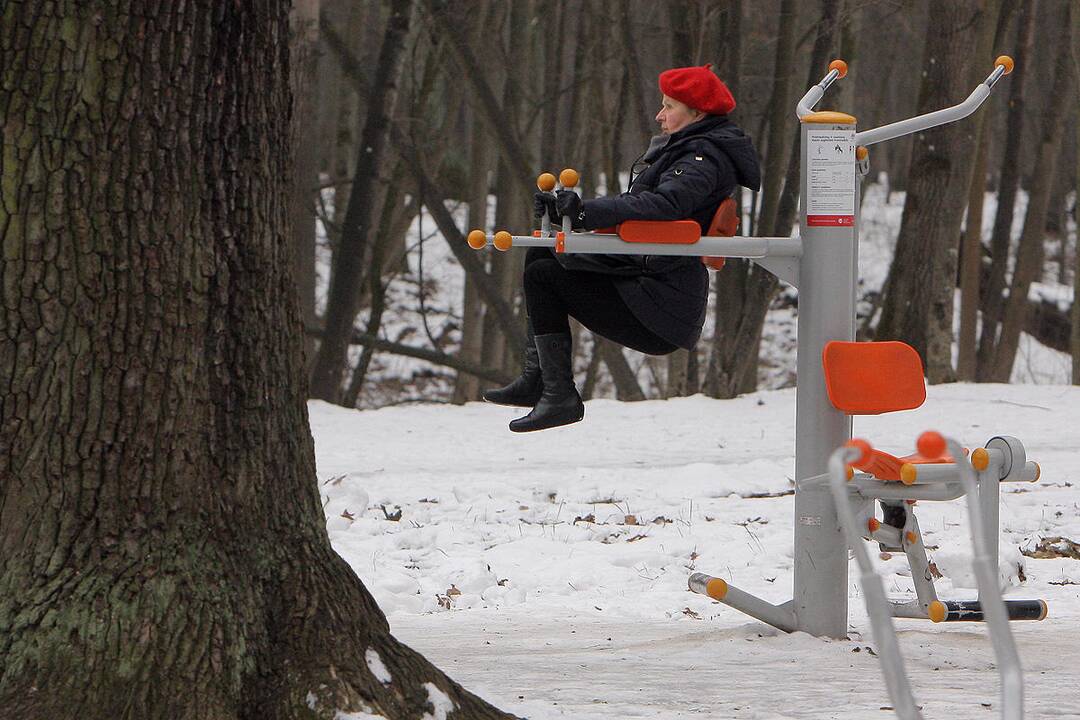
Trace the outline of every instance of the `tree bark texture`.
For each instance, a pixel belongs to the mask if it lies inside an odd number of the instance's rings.
[[[348,342],[359,307],[363,274],[369,263],[373,238],[386,189],[383,166],[389,153],[388,146],[404,56],[404,48],[413,10],[411,1],[392,5],[368,98],[366,116],[358,150],[357,162],[340,241],[334,252],[327,306],[324,318],[325,331],[314,362],[311,384],[312,397],[336,403],[341,401],[343,375],[347,367]]]
[[[895,255],[886,283],[882,315],[876,335],[879,340],[892,339],[904,341],[919,351],[931,382],[954,380],[951,357],[953,301],[960,229],[971,172],[973,138],[971,126],[958,121],[916,135],[906,200]],[[966,96],[968,68],[975,50],[981,7],[979,0],[966,0],[948,3],[931,3],[927,26],[934,29],[928,40],[923,61],[923,81],[917,112],[924,113],[952,104]]]
[[[1028,293],[1032,282],[1041,277],[1047,214],[1052,185],[1055,175],[1063,132],[1067,104],[1063,98],[1074,97],[1074,70],[1071,57],[1072,27],[1072,5],[1065,3],[1061,12],[1052,14],[1060,33],[1054,46],[1055,60],[1053,81],[1046,109],[1042,115],[1035,167],[1029,189],[1029,199],[1017,253],[1017,257],[990,377],[991,381],[1009,382],[1028,308]]]
[[[1016,69],[1009,77],[1009,105],[1006,124],[1007,130],[1001,164],[997,206],[990,244],[992,263],[987,292],[981,294],[983,301],[981,309],[984,320],[981,328],[977,353],[977,378],[986,381],[991,375],[997,344],[998,320],[1002,313],[1011,242],[1011,236],[1016,199],[1020,184],[1022,135],[1026,117],[1025,98],[1027,79],[1034,76],[1034,63],[1031,62],[1036,18],[1039,12],[1040,0],[1030,0],[1019,4],[1018,12],[1018,35],[1015,55]]]
[[[465,691],[390,635],[385,618],[351,570],[329,545],[319,500],[305,398],[300,314],[290,263],[287,193],[290,183],[287,1],[257,3],[5,3],[0,24],[0,103],[6,118],[0,133],[2,261],[0,268],[0,468],[0,707],[6,717],[34,720],[49,718],[200,720],[334,718],[340,709],[411,719],[430,711],[435,690],[451,697],[462,717],[507,717]],[[370,653],[377,653],[393,679],[385,683],[368,668]]]

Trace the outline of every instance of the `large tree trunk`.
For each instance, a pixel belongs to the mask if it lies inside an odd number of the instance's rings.
[[[931,382],[955,380],[951,358],[952,320],[959,234],[971,173],[973,139],[971,126],[955,122],[916,135],[906,201],[894,259],[886,283],[882,315],[877,331],[877,339],[899,339],[918,350]],[[980,1],[959,0],[948,3],[931,3],[928,21],[929,37],[923,60],[923,80],[917,112],[924,113],[955,103],[967,93],[968,70],[976,45]]]
[[[1074,68],[1071,57],[1072,27],[1072,4],[1065,4],[1061,12],[1052,16],[1060,29],[1057,43],[1053,46],[1056,53],[1052,86],[1042,118],[1035,168],[1029,190],[1029,200],[1017,254],[1017,258],[990,376],[991,381],[1009,382],[1028,307],[1028,294],[1031,283],[1041,277],[1046,221],[1051,185],[1055,177],[1065,118],[1065,110],[1068,104],[1062,99],[1075,96],[1073,89]]]
[[[300,316],[290,265],[289,182],[288,2],[163,4],[144,0],[96,17],[76,3],[8,3],[0,30],[3,182],[0,225],[4,227],[0,367],[0,706],[9,718],[269,719],[334,718],[341,710],[410,719],[431,711],[433,692],[448,694],[462,718],[503,717],[390,636],[386,619],[349,567],[330,547],[319,501],[305,399]],[[384,683],[367,665],[376,652],[393,679]]]
[[[348,343],[359,306],[363,273],[369,262],[374,231],[385,194],[385,184],[380,176],[388,152],[387,148],[397,95],[398,83],[403,64],[404,48],[412,13],[412,2],[395,5],[390,12],[367,104],[367,112],[340,242],[335,251],[324,323],[325,329],[314,363],[311,384],[312,397],[336,403],[341,400],[343,374],[347,366]]]
[[[1018,11],[1018,31],[1015,58],[1017,70],[1009,77],[1009,106],[1006,123],[1006,132],[998,186],[998,201],[990,245],[992,261],[991,272],[986,293],[981,293],[982,301],[981,313],[983,318],[977,353],[977,378],[982,381],[989,379],[997,346],[998,324],[1004,305],[1003,292],[1005,288],[1015,204],[1020,183],[1023,128],[1027,114],[1025,106],[1025,89],[1028,78],[1033,76],[1034,63],[1030,62],[1036,19],[1039,8],[1039,0],[1030,0],[1020,4]]]

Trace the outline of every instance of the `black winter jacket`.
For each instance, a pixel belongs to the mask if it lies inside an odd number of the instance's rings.
[[[631,182],[629,191],[617,196],[592,199],[584,201],[584,227],[591,230],[615,225],[628,220],[670,220],[693,219],[706,231],[717,206],[740,185],[756,191],[760,186],[760,169],[756,153],[749,138],[725,116],[708,116],[669,136],[664,144],[654,142],[638,162],[648,165]],[[656,335],[680,347],[692,349],[700,336],[705,317],[709,286],[708,273],[698,257],[670,256],[612,255],[603,258],[611,268],[618,291],[635,316]]]

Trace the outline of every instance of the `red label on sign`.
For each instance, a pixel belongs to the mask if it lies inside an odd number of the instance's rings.
[[[854,226],[854,216],[850,215],[807,215],[807,226]]]

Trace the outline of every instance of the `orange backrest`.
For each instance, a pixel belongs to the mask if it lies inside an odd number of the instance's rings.
[[[706,235],[730,237],[735,235],[739,226],[740,218],[734,198],[730,197],[721,202],[714,214]],[[725,263],[725,257],[703,257],[702,261],[709,269],[718,270],[722,269]]]
[[[849,415],[869,415],[918,408],[925,400],[926,395],[922,364],[918,353],[910,346],[901,342],[849,342],[833,341],[826,344],[823,353],[824,374],[828,395],[834,407]]]
[[[738,229],[740,220],[736,205],[734,198],[730,197],[722,202],[717,209],[708,228],[706,235],[711,236],[721,236],[730,237],[735,235]]]

